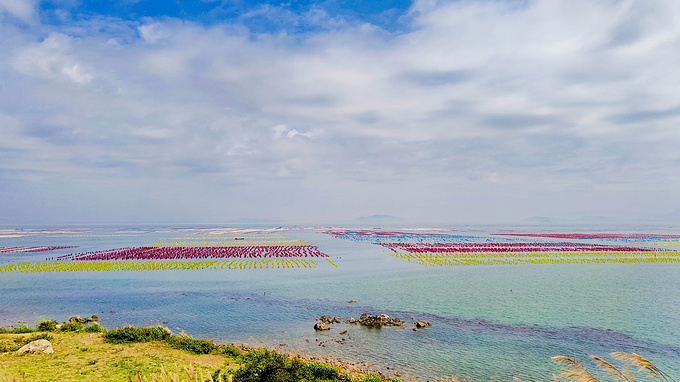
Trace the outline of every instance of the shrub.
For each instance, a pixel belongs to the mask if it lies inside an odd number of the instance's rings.
[[[10,342],[0,341],[0,353],[8,352],[12,352],[17,350],[23,345],[19,345],[14,342]]]
[[[290,358],[277,352],[264,349],[258,349],[245,354],[241,358],[243,365],[234,374],[234,382],[294,382],[308,380],[310,376],[303,361],[298,358]]]
[[[161,326],[157,326],[146,328],[139,328],[131,326],[111,330],[104,334],[104,341],[109,343],[118,344],[129,343],[146,342],[162,340],[167,340],[171,334],[169,330]]]
[[[242,355],[242,352],[232,344],[231,344],[224,346],[220,346],[219,353],[225,355],[233,357],[238,357]]]
[[[31,328],[24,324],[24,325],[21,326],[12,330],[11,333],[17,334],[30,333],[31,333],[35,332],[35,330]]]
[[[107,330],[98,324],[94,324],[84,327],[82,330],[82,332],[91,333],[105,333],[106,331]]]
[[[182,350],[195,354],[208,354],[213,353],[218,351],[219,347],[213,342],[209,340],[194,339],[186,335],[180,335],[178,336],[174,336],[167,338],[167,342],[174,348]]]
[[[384,380],[378,376],[377,375],[369,374],[361,381],[364,382],[383,382]]]
[[[60,326],[59,331],[64,332],[75,332],[80,331],[83,327],[81,323],[77,322],[66,322]]]
[[[312,378],[319,380],[323,380],[334,381],[340,379],[340,374],[337,368],[327,365],[315,362],[311,362],[306,365],[306,367]]]
[[[57,321],[51,320],[43,320],[38,324],[37,329],[39,331],[55,331],[56,329],[57,323],[58,325]]]

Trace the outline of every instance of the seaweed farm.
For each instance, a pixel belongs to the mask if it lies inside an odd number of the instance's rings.
[[[167,244],[156,243],[148,246],[119,248],[61,255],[38,262],[19,262],[0,265],[0,272],[19,272],[24,273],[47,272],[107,271],[143,271],[221,269],[235,270],[239,269],[314,268],[318,265],[312,258],[325,258],[330,265],[337,267],[329,258],[316,247],[302,241],[279,240],[268,236],[266,241],[238,241],[228,242],[224,241],[174,242]],[[76,246],[52,246],[50,247],[10,247],[2,248],[5,253],[20,252],[39,252],[52,250],[76,248]]]
[[[137,271],[180,270],[223,269],[248,269],[281,268],[315,268],[317,263],[310,259],[263,259],[210,261],[86,261],[46,262],[24,262],[4,265],[0,266],[0,272],[20,272],[24,273],[43,272],[103,271]]]
[[[592,354],[606,354],[619,351],[640,354],[675,376],[680,375],[680,256],[678,232],[665,228],[650,232],[636,231],[533,230],[512,228],[380,227],[142,227],[8,229],[0,239],[0,327],[17,327],[24,323],[33,325],[46,317],[64,321],[74,315],[97,315],[105,327],[163,325],[174,331],[227,343],[246,343],[299,351],[315,357],[333,357],[385,366],[421,381],[455,375],[474,381],[544,381],[555,372],[554,354],[586,359]],[[320,316],[354,318],[364,315],[386,314],[404,321],[404,327],[369,328],[337,322],[327,331],[315,331],[314,325]],[[414,323],[423,319],[433,325],[413,332]]]
[[[649,248],[568,243],[556,243],[435,243],[431,244],[417,243],[380,243],[379,245],[390,249],[392,256],[422,265],[508,265],[531,264],[565,264],[588,263],[635,263],[639,262],[654,263],[675,263],[680,262],[680,252],[674,251],[660,251]]]

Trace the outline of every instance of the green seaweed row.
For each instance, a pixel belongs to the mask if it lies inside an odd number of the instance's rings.
[[[551,253],[551,257],[533,257],[528,253],[520,254],[515,254],[516,258],[510,258],[490,257],[499,255],[497,253],[489,254],[485,257],[480,256],[473,258],[467,256],[463,257],[457,256],[446,256],[442,254],[436,254],[430,255],[426,254],[402,253],[390,253],[391,256],[407,260],[414,263],[428,266],[459,265],[509,265],[532,264],[571,264],[594,263],[680,263],[680,254],[664,252],[654,254],[649,252],[639,256],[603,257],[587,257],[588,253],[581,253],[581,257],[575,254],[570,254],[569,257],[561,257],[564,253]]]
[[[251,269],[274,268],[316,268],[316,263],[310,259],[290,259],[263,259],[231,260],[219,261],[215,260],[197,261],[81,261],[59,262],[24,262],[1,265],[0,272],[16,272],[25,273],[48,272],[106,271],[133,271],[156,270],[187,270],[210,269]]]

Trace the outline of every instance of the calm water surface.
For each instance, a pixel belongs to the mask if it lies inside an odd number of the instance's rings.
[[[0,274],[0,326],[16,326],[21,322],[33,324],[46,317],[64,320],[72,315],[99,315],[104,326],[167,324],[172,330],[226,342],[279,345],[352,361],[365,361],[396,368],[424,381],[445,375],[465,375],[477,380],[511,380],[514,375],[526,381],[543,381],[559,371],[549,358],[557,354],[575,357],[586,363],[590,354],[604,356],[613,351],[637,352],[675,376],[680,378],[680,264],[610,264],[426,267],[388,256],[388,249],[371,244],[339,239],[311,230],[294,230],[276,234],[306,240],[330,256],[338,268],[321,261],[316,269],[222,270]],[[76,249],[28,254],[0,255],[0,264],[17,261],[41,261],[59,254],[170,242],[191,235],[163,230],[152,232],[125,232],[101,229],[78,234],[34,235],[16,238],[0,238],[0,246],[39,245],[79,245]],[[433,322],[433,327],[416,332],[408,328],[371,329],[347,324],[336,324],[330,332],[317,333],[311,328],[319,315],[357,317],[363,312],[388,314],[410,322],[421,319]]]

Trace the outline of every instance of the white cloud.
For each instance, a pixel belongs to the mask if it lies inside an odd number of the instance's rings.
[[[297,203],[300,211],[307,200],[339,200],[318,210],[320,214],[341,214],[364,208],[371,202],[395,209],[381,212],[401,216],[428,211],[441,218],[454,211],[462,218],[494,219],[494,210],[511,203],[518,206],[504,218],[586,212],[591,209],[613,210],[614,201],[661,194],[680,187],[676,149],[680,144],[676,126],[680,119],[678,52],[675,46],[680,37],[680,3],[672,1],[538,1],[522,3],[463,1],[416,2],[410,15],[411,29],[393,35],[374,26],[345,24],[339,19],[322,32],[292,36],[281,33],[250,35],[231,25],[204,26],[175,20],[148,20],[138,28],[116,20],[101,21],[96,33],[72,36],[56,31],[39,43],[10,45],[1,41],[0,78],[10,78],[0,89],[0,114],[13,121],[12,136],[22,139],[26,151],[11,153],[14,166],[26,170],[46,169],[85,181],[112,176],[137,184],[139,179],[158,179],[159,188],[185,180],[189,184],[201,184],[204,197],[218,197],[224,188],[265,211],[275,204],[255,201],[256,189],[281,190],[277,198]],[[319,8],[295,20],[317,24],[333,18]],[[4,33],[20,34],[25,41],[38,41],[37,32],[15,28]],[[677,200],[660,196],[655,205],[679,208]],[[275,10],[262,9],[248,17],[270,17]],[[634,216],[649,216],[649,207],[635,207]],[[608,193],[619,193],[618,200],[607,197]]]
[[[34,1],[28,0],[0,0],[0,16],[3,12],[6,12],[26,23],[29,23],[33,21],[35,11],[34,7],[35,7]]]
[[[68,52],[71,50],[70,43],[71,39],[67,36],[62,34],[55,33],[48,36],[44,41],[25,48],[17,57],[14,61],[14,68],[19,72],[26,75],[38,77],[51,80],[60,78],[69,80],[81,85],[86,85],[93,79],[93,75]]]

